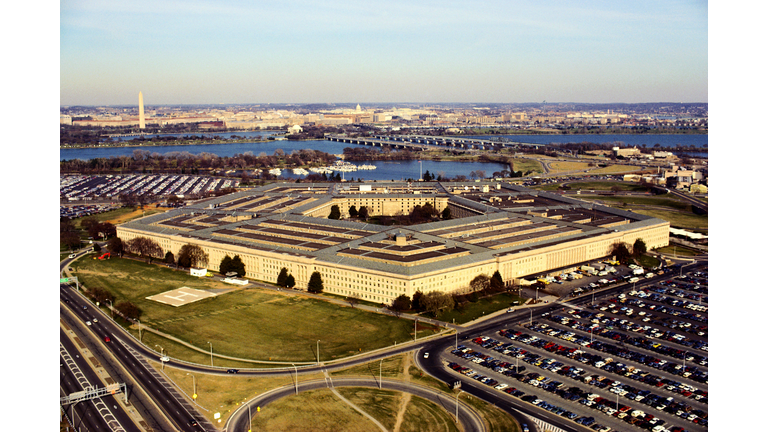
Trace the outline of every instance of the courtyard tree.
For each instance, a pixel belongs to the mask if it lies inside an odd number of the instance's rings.
[[[178,262],[180,266],[187,267],[207,267],[209,258],[208,254],[198,245],[188,244],[184,244],[180,249],[178,253]]]
[[[357,206],[351,205],[348,211],[350,217],[356,218],[358,215],[358,211],[356,207]]]
[[[367,220],[369,216],[369,211],[367,207],[362,205],[358,211],[358,214],[359,218],[360,218],[367,221]]]
[[[447,220],[451,219],[451,211],[449,207],[447,207],[442,211],[441,216],[443,220]]]
[[[168,251],[165,255],[165,259],[164,259],[167,264],[175,264],[176,261],[172,252]]]
[[[313,293],[322,293],[323,289],[324,289],[323,284],[322,278],[320,272],[314,271],[311,275],[307,287],[307,291]]]
[[[333,205],[331,208],[328,218],[331,219],[337,220],[341,218],[341,215],[340,210],[338,205]]]
[[[289,274],[286,279],[285,284],[286,287],[289,288],[293,288],[296,284],[295,279],[293,275]]]

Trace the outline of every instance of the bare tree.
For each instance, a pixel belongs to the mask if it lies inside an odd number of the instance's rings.
[[[207,267],[209,258],[208,254],[198,245],[186,244],[181,247],[178,253],[178,262],[180,266],[187,267]]]
[[[163,258],[163,250],[156,241],[145,237],[137,237],[125,243],[125,249],[143,258],[147,257],[147,262],[150,263],[153,258]]]

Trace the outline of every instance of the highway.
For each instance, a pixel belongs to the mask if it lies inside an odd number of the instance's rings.
[[[176,392],[173,387],[156,374],[146,362],[142,361],[129,351],[130,344],[120,343],[126,339],[125,332],[93,306],[89,306],[88,302],[66,285],[61,285],[61,300],[73,314],[80,320],[84,322],[90,320],[95,316],[99,316],[99,322],[92,325],[91,329],[95,335],[103,340],[105,336],[110,336],[109,348],[111,353],[130,374],[144,390],[151,399],[164,413],[174,430],[185,431],[191,431],[214,430],[214,428],[198,414],[195,409]],[[192,419],[202,424],[207,424],[211,427],[205,428],[201,425],[190,425]],[[146,355],[152,357],[147,351]]]

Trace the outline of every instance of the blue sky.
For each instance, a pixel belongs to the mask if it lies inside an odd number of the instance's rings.
[[[61,105],[135,104],[140,89],[146,104],[208,103],[437,102],[708,102],[708,14],[706,1],[397,1],[184,1],[60,1],[60,101]]]

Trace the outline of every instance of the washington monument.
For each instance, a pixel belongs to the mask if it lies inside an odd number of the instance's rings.
[[[144,109],[143,96],[141,90],[139,93],[139,125],[140,129],[144,129],[145,127],[145,120]]]

